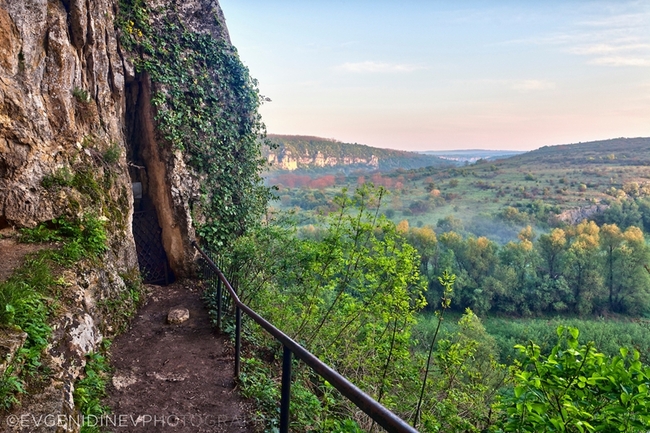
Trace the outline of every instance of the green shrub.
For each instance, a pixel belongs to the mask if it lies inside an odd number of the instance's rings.
[[[44,176],[40,184],[45,188],[50,189],[57,186],[60,187],[67,187],[72,186],[74,176],[68,167],[63,167],[58,169],[53,173],[49,175]]]
[[[592,342],[582,346],[578,341],[579,331],[575,328],[565,328],[561,326],[557,330],[558,341],[548,356],[543,355],[539,346],[531,342],[525,346],[516,346],[523,358],[521,368],[516,369],[514,375],[515,385],[513,393],[504,396],[500,405],[505,411],[498,431],[513,432],[539,432],[546,431],[583,433],[588,432],[647,432],[650,427],[650,396],[649,392],[650,368],[641,365],[638,351],[630,352],[622,347],[617,356],[609,357],[597,351]]]
[[[75,87],[73,91],[73,95],[77,101],[81,102],[86,104],[90,102],[90,95],[88,91],[84,89],[79,87]]]
[[[87,356],[87,361],[84,371],[86,376],[75,384],[74,399],[75,403],[84,417],[93,416],[98,418],[110,412],[109,408],[102,404],[102,400],[106,395],[106,386],[108,383],[108,374],[110,371],[110,365],[106,357],[99,353],[90,352]],[[81,428],[81,433],[98,433],[101,431],[99,426],[84,424]],[[106,351],[109,344],[108,340],[104,340],[104,345],[103,350]]]
[[[104,151],[103,155],[103,159],[106,163],[110,164],[114,164],[118,162],[121,155],[121,151],[120,146],[116,143],[114,143]]]

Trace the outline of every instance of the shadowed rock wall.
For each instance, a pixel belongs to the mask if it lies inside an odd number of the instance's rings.
[[[94,350],[104,335],[113,333],[111,319],[99,305],[119,298],[128,291],[123,275],[137,273],[137,260],[132,231],[133,199],[131,182],[141,181],[157,212],[163,233],[163,243],[172,269],[178,278],[192,274],[194,253],[190,244],[194,231],[189,205],[190,198],[198,196],[199,178],[188,169],[181,153],[169,148],[159,137],[155,127],[155,113],[150,103],[153,86],[146,75],[138,74],[121,51],[115,21],[118,10],[118,0],[0,0],[0,229],[31,227],[61,216],[78,217],[89,211],[106,218],[109,249],[100,264],[83,263],[65,273],[66,287],[60,314],[53,325],[53,340],[48,349],[47,365],[52,368],[52,382],[39,394],[25,398],[19,412],[38,414],[75,414],[72,396],[75,381],[83,371],[84,355]],[[229,41],[221,10],[217,1],[191,0],[177,5],[187,25],[194,31],[206,32]],[[90,186],[77,182],[48,188],[44,180],[64,176],[82,172]],[[27,431],[76,431],[75,425],[59,429],[30,427]],[[152,1],[162,7],[174,0]],[[105,156],[111,151],[119,157],[114,161]]]

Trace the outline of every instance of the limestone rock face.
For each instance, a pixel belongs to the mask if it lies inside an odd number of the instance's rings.
[[[555,217],[557,221],[563,222],[574,225],[579,223],[584,220],[589,218],[596,214],[603,212],[610,207],[608,205],[598,204],[599,205],[594,205],[571,209],[565,211]]]
[[[112,0],[82,1],[0,0],[0,124],[0,217],[4,223],[20,227],[31,226],[60,215],[63,211],[48,195],[41,185],[43,178],[69,163],[84,137],[94,136],[96,142],[115,143],[124,148],[123,122],[124,116],[124,67],[119,51],[113,23],[113,16],[117,2]]]
[[[132,182],[141,181],[155,208],[163,234],[162,242],[176,277],[188,276],[193,270],[194,251],[190,243],[195,234],[188,201],[198,195],[200,178],[188,168],[182,154],[166,147],[156,132],[155,111],[150,102],[155,86],[145,74],[139,74],[121,48],[115,22],[119,0],[0,0],[0,229],[30,227],[62,216],[80,217],[87,211],[107,219],[108,251],[99,263],[82,263],[65,273],[66,288],[61,301],[64,309],[52,325],[53,333],[45,362],[52,370],[53,381],[42,393],[25,399],[20,412],[71,414],[75,412],[72,396],[76,379],[83,373],[86,353],[96,350],[104,335],[115,331],[109,306],[128,298],[123,275],[137,273],[138,265],[132,226],[134,207]],[[188,28],[229,41],[225,21],[217,0],[146,0],[151,5],[165,9],[174,1]],[[67,426],[59,431],[76,431],[75,426]]]
[[[103,156],[109,149],[119,149],[119,159],[110,170],[118,175],[113,185],[105,191],[109,203],[118,203],[116,214],[125,219],[112,230],[120,233],[115,249],[120,267],[131,267],[136,259],[131,226],[133,207],[132,182],[142,182],[144,191],[155,208],[162,231],[162,241],[172,270],[178,278],[193,273],[194,253],[190,241],[195,237],[189,202],[199,201],[200,178],[188,168],[183,155],[166,145],[156,129],[155,110],[151,103],[152,94],[160,89],[144,74],[137,73],[127,54],[121,50],[115,18],[118,13],[118,0],[0,0],[0,227],[30,227],[63,215],[79,215],[89,207],[79,193],[80,187],[46,188],[46,182],[83,167],[91,167],[99,176],[108,174]],[[149,5],[158,10],[175,10],[188,29],[230,42],[222,11],[216,0],[148,0]]]

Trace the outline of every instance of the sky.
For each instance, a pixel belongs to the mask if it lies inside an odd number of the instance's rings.
[[[650,136],[650,1],[532,1],[314,0],[220,0],[232,41],[252,76],[258,80],[261,94],[271,99],[259,109],[269,133],[317,136],[378,147],[411,150],[484,149],[530,150],[547,145],[574,143],[610,138]]]

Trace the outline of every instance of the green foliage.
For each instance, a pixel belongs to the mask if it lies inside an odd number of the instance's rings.
[[[642,362],[650,365],[650,323],[642,320],[614,320],[601,318],[595,319],[588,319],[553,317],[554,318],[534,319],[489,318],[484,320],[486,330],[495,339],[500,357],[500,361],[504,363],[511,363],[516,359],[519,352],[513,349],[515,345],[527,341],[533,341],[540,346],[542,352],[548,353],[557,341],[556,330],[559,326],[573,327],[581,330],[580,335],[581,342],[593,341],[598,348],[608,357],[613,357],[617,355],[621,346],[631,351],[636,350],[640,352]]]
[[[103,153],[103,160],[108,164],[114,164],[118,162],[121,155],[121,151],[120,146],[116,143],[112,143]]]
[[[95,258],[107,250],[107,237],[105,229],[106,219],[88,213],[77,219],[62,217],[57,218],[48,223],[43,223],[32,229],[26,228],[21,230],[21,242],[32,243],[64,241],[64,245],[59,253],[54,255],[57,260],[70,262],[80,260],[86,253]]]
[[[386,221],[378,212],[383,193],[364,186],[351,196],[344,191],[336,200],[340,210],[328,218],[328,225],[318,229],[308,238],[298,238],[290,224],[265,226],[236,241],[230,251],[225,267],[240,296],[272,322],[282,324],[282,329],[355,383],[387,404],[398,404],[391,395],[400,388],[405,371],[401,368],[411,363],[409,351],[410,329],[415,321],[415,312],[424,305],[423,284],[418,271],[420,260],[415,251],[396,230],[394,224]],[[305,386],[297,385],[297,393],[302,392],[302,401],[296,409],[293,422],[312,424],[326,421],[312,417],[316,412],[315,402],[319,400],[321,405],[338,407],[337,413],[353,416],[354,410],[322,383],[313,381],[310,374],[298,374]],[[259,345],[266,337],[262,334],[256,339]],[[364,369],[359,369],[359,360],[363,360]],[[304,419],[297,419],[300,412],[305,414]]]
[[[42,224],[33,229],[22,229],[20,241],[25,242],[62,242],[60,249],[56,250],[46,249],[28,258],[22,266],[14,271],[13,275],[6,281],[0,284],[0,326],[19,328],[27,334],[27,340],[0,380],[0,406],[8,408],[16,402],[16,393],[24,392],[26,377],[34,376],[39,372],[44,374],[40,361],[41,354],[47,345],[51,330],[48,324],[48,318],[52,314],[55,303],[52,299],[52,291],[58,283],[52,272],[52,265],[69,266],[84,257],[96,258],[106,250],[106,234],[104,228],[104,222],[92,215],[87,214],[78,220],[74,220],[62,217],[54,220],[48,224]],[[22,366],[20,377],[15,375],[18,366]]]
[[[183,150],[190,165],[202,175],[201,187],[202,203],[191,203],[195,211],[200,213],[198,234],[214,246],[223,246],[245,232],[248,227],[256,224],[263,213],[270,195],[267,187],[263,187],[259,172],[265,161],[261,156],[259,138],[265,133],[258,110],[260,103],[256,80],[250,77],[248,69],[242,64],[234,48],[221,38],[215,38],[209,33],[195,33],[186,26],[175,3],[166,9],[152,9],[142,0],[121,0],[117,22],[122,32],[122,44],[132,55],[137,71],[148,74],[154,86],[152,102],[156,109],[156,120],[159,131],[172,148]],[[214,22],[220,23],[216,12],[204,11],[214,15]]]
[[[497,390],[503,385],[506,377],[505,367],[496,361],[498,355],[494,339],[487,334],[480,320],[468,309],[453,326],[442,326],[444,315],[451,305],[455,276],[445,272],[438,280],[443,289],[440,306],[435,315],[435,319],[429,322],[433,326],[432,335],[427,337],[430,342],[426,363],[419,370],[425,369],[425,373],[417,394],[413,390],[405,395],[405,401],[413,400],[415,394],[419,396],[413,417],[415,426],[419,426],[422,431],[468,431],[477,432],[486,430],[493,422],[492,408]],[[425,348],[416,346],[422,353]]]
[[[272,323],[281,324],[282,329],[377,400],[406,419],[411,418],[424,382],[422,403],[422,424],[424,431],[453,430],[479,431],[491,422],[490,409],[495,393],[505,377],[505,369],[496,362],[496,345],[483,328],[478,318],[468,311],[452,329],[444,330],[435,338],[430,363],[430,375],[423,381],[422,373],[426,359],[412,335],[417,313],[424,305],[424,289],[418,269],[422,262],[414,247],[408,244],[403,231],[384,219],[379,211],[384,192],[365,185],[351,195],[344,192],[335,199],[339,209],[326,218],[327,224],[298,231],[289,220],[264,226],[237,240],[222,265],[240,296]],[[354,423],[367,431],[373,424],[329,385],[298,364],[295,371],[292,431],[358,431]],[[246,361],[243,389],[259,402],[260,416],[271,428],[277,424],[278,366],[268,367],[256,359]],[[246,338],[256,345],[266,347],[257,357],[262,358],[276,351],[276,343],[245,320]],[[409,235],[423,252],[434,254],[437,239],[431,229],[423,228]],[[446,310],[451,306],[451,275],[446,274],[442,281],[447,289],[441,301]]]
[[[294,431],[317,431],[337,433],[343,432],[358,433],[362,431],[356,422],[350,419],[341,419],[333,417],[328,412],[337,406],[337,399],[333,397],[336,392],[328,383],[321,384],[323,393],[319,397],[308,386],[310,379],[307,373],[302,369],[297,370],[298,378],[294,368],[294,373],[290,411],[292,418],[290,429]],[[264,427],[264,432],[274,432],[279,428],[280,402],[280,391],[273,377],[276,373],[275,368],[264,364],[261,360],[254,358],[243,359],[240,377],[242,396],[254,400],[256,405],[256,410],[253,415],[254,421]]]
[[[82,88],[76,87],[75,87],[73,91],[73,96],[81,103],[89,103],[91,99],[88,91]]]
[[[65,187],[72,186],[73,184],[74,175],[73,174],[68,167],[63,167],[56,170],[53,174],[44,176],[41,183],[44,188],[49,189],[56,187]]]
[[[598,431],[643,432],[650,428],[650,395],[648,391],[650,383],[650,368],[643,366],[639,360],[639,353],[621,349],[620,355],[610,358],[595,349],[592,342],[582,346],[578,342],[579,329],[559,327],[557,333],[560,338],[547,357],[542,354],[539,347],[532,342],[525,346],[516,346],[524,357],[521,367],[514,370],[515,387],[512,394],[504,396],[501,403],[506,413],[500,424],[501,431],[524,432],[554,431],[561,432],[594,432]]]
[[[111,370],[109,362],[104,354],[91,352],[86,356],[85,377],[75,383],[74,401],[84,418],[90,416],[94,416],[98,418],[110,412],[109,408],[102,404],[102,400],[106,395],[106,386],[108,383],[108,374]],[[100,433],[100,427],[90,423],[85,423],[81,428],[81,433]],[[104,353],[110,343],[104,339]]]
[[[239,377],[243,397],[253,399],[256,404],[256,410],[254,416],[255,420],[264,425],[267,431],[272,431],[279,427],[279,411],[278,402],[280,399],[280,391],[276,384],[272,378],[273,374],[270,367],[265,365],[261,360],[253,358],[248,358],[243,360],[242,365],[242,370]]]
[[[17,402],[16,393],[25,393],[25,377],[35,375],[41,368],[40,357],[47,344],[47,340],[51,332],[47,321],[52,308],[47,299],[47,291],[55,284],[50,267],[47,253],[42,253],[31,258],[6,281],[0,284],[0,326],[17,328],[27,333],[27,338],[23,346],[18,352],[0,379],[0,406],[7,409]],[[21,375],[16,377],[16,371],[20,367]]]

